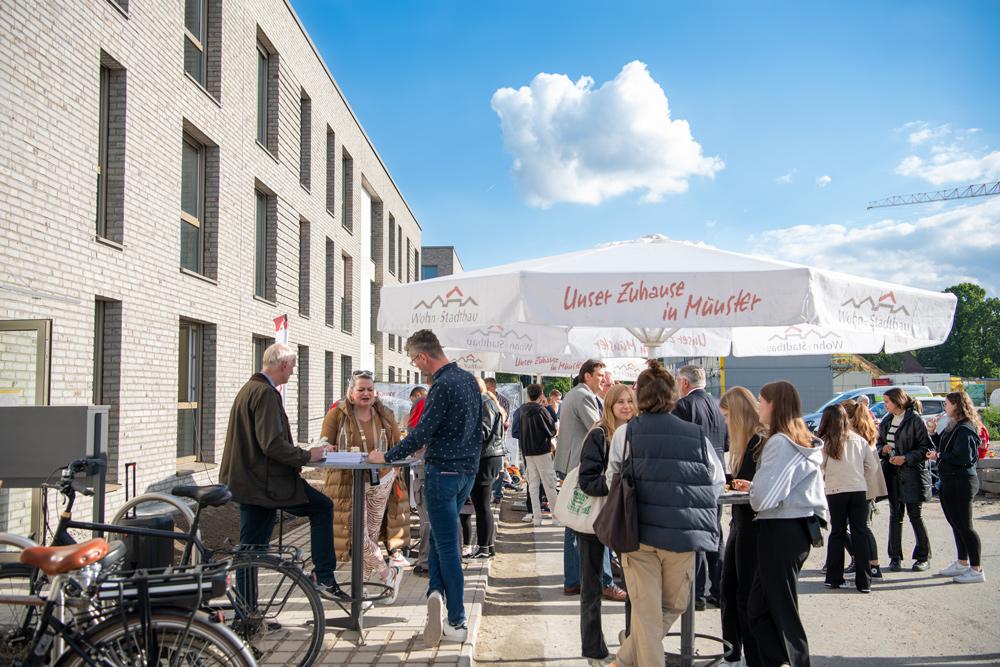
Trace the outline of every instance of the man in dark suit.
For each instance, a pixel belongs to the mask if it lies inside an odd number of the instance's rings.
[[[726,421],[715,398],[705,390],[706,376],[704,369],[698,366],[690,365],[680,368],[677,374],[678,389],[681,396],[673,411],[674,415],[686,421],[700,425],[703,429],[706,436],[712,444],[720,461],[725,461],[724,452],[728,450],[728,434]],[[718,506],[719,532],[718,550],[712,552],[698,552],[696,560],[696,609],[704,609],[708,603],[717,607],[721,592],[720,583],[723,558],[723,542],[721,526],[722,507]]]

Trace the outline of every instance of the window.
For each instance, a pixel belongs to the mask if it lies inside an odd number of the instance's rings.
[[[325,286],[325,324],[328,326],[334,326],[335,293],[334,289],[335,285],[334,281],[336,266],[334,250],[334,242],[327,237],[326,244],[324,288]]]
[[[425,280],[434,278],[438,277],[439,273],[439,269],[437,265],[426,264],[421,267],[421,279]]]
[[[96,210],[96,235],[121,245],[123,241],[124,201],[124,173],[126,110],[126,70],[102,50],[99,74],[98,154],[96,168],[97,177]]]
[[[403,274],[403,247],[402,230],[401,225],[397,225],[397,237],[396,241],[397,245],[397,259],[396,259],[398,271],[398,275],[400,282],[405,282],[405,277]]]
[[[252,341],[252,373],[261,370],[264,353],[276,340],[272,337],[254,335]]]
[[[406,273],[405,282],[409,283],[412,279],[411,247],[411,242],[407,237],[406,242]]]
[[[379,305],[380,294],[378,284],[374,281],[370,281],[370,320],[369,324],[370,330],[370,343],[377,344],[379,336],[377,326],[377,316]]]
[[[297,438],[299,442],[309,442],[309,346],[298,345],[296,374],[297,378]]]
[[[341,303],[341,330],[347,333],[353,333],[353,260],[350,256],[345,254],[342,259],[343,269],[343,284],[342,282],[343,295]]]
[[[342,226],[353,234],[353,159],[347,151],[343,149],[342,164]]]
[[[275,300],[276,224],[276,198],[256,189],[255,194],[255,279],[254,294],[259,297],[271,301]]]
[[[200,407],[202,388],[202,325],[181,320],[180,324],[179,339],[179,364],[178,387],[177,458],[193,457],[197,458],[200,454],[200,446],[201,414]]]
[[[278,155],[279,81],[279,56],[271,44],[258,28],[257,53],[257,122],[256,135],[257,141],[274,156]]]
[[[331,128],[327,125],[326,142],[326,206],[327,210],[331,215],[335,215],[335,190],[336,186],[335,175],[335,165],[336,159],[335,144],[335,134]]]
[[[310,251],[311,227],[308,221],[300,218],[299,229],[299,314],[308,318],[310,311]]]
[[[205,170],[205,152],[203,146],[188,136],[184,134],[182,151],[181,216],[181,267],[197,273],[203,273],[204,263],[204,240],[203,233]]]
[[[395,221],[394,216],[390,213],[388,217],[388,269],[391,275],[396,275],[396,266],[395,261],[396,255],[395,246],[396,248],[395,237]]]
[[[383,202],[373,197],[371,201],[370,212],[370,256],[373,262],[378,263],[382,260],[382,249],[381,244],[382,240],[383,218]]]
[[[334,353],[330,351],[325,351],[324,368],[324,412],[330,409],[334,401]]]
[[[418,250],[414,248],[414,280],[420,280],[421,278],[420,256]]]
[[[394,369],[391,365],[388,369],[388,382],[391,382],[389,383],[395,382],[395,371]]]
[[[300,98],[300,183],[307,191],[311,189],[311,100],[303,89]]]
[[[353,369],[353,362],[352,357],[345,355],[341,355],[341,396],[346,396]]]
[[[208,31],[207,10],[207,0],[185,0],[184,63],[185,71],[202,86],[206,85],[206,68],[207,53],[206,44]]]
[[[95,302],[94,333],[93,405],[109,405],[107,453],[109,457],[108,475],[110,479],[117,479],[119,444],[118,436],[121,356],[122,333],[121,302],[97,298]]]

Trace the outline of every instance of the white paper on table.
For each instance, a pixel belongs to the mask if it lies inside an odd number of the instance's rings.
[[[361,452],[328,452],[325,456],[325,463],[332,464],[351,465],[364,463],[368,455]]]

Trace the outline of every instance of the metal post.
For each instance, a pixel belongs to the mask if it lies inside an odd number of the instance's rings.
[[[353,623],[351,628],[363,634],[363,623],[362,600],[364,593],[363,568],[363,553],[366,503],[365,498],[365,476],[366,470],[352,469],[353,489],[351,562],[351,619]],[[361,643],[365,643],[361,637]]]
[[[692,566],[691,577],[690,596],[688,605],[681,618],[681,639],[680,648],[681,658],[680,663],[682,667],[693,667],[694,662],[693,658],[695,637],[695,589],[697,557],[697,553]]]

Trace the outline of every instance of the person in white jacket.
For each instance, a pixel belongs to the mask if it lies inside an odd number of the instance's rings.
[[[831,529],[827,549],[827,566],[825,584],[827,588],[836,589],[844,585],[844,557],[848,522],[852,535],[859,536],[854,541],[855,562],[866,563],[870,558],[868,541],[864,538],[866,531],[868,479],[875,474],[879,464],[873,450],[861,436],[852,431],[847,413],[842,404],[830,405],[823,410],[817,434],[824,444],[824,479],[831,520]],[[863,566],[856,569],[855,586],[860,593],[871,593],[871,570]]]
[[[786,663],[793,667],[808,667],[810,663],[807,637],[798,612],[797,582],[799,574],[812,546],[821,542],[820,527],[828,521],[828,511],[822,475],[822,443],[811,434],[801,417],[801,401],[794,386],[784,380],[762,386],[759,398],[759,416],[769,433],[753,481],[735,479],[732,486],[738,491],[749,491],[751,507],[757,512],[758,538],[758,571],[751,588],[748,610],[751,628],[757,640],[759,657],[758,663],[770,667]]]

